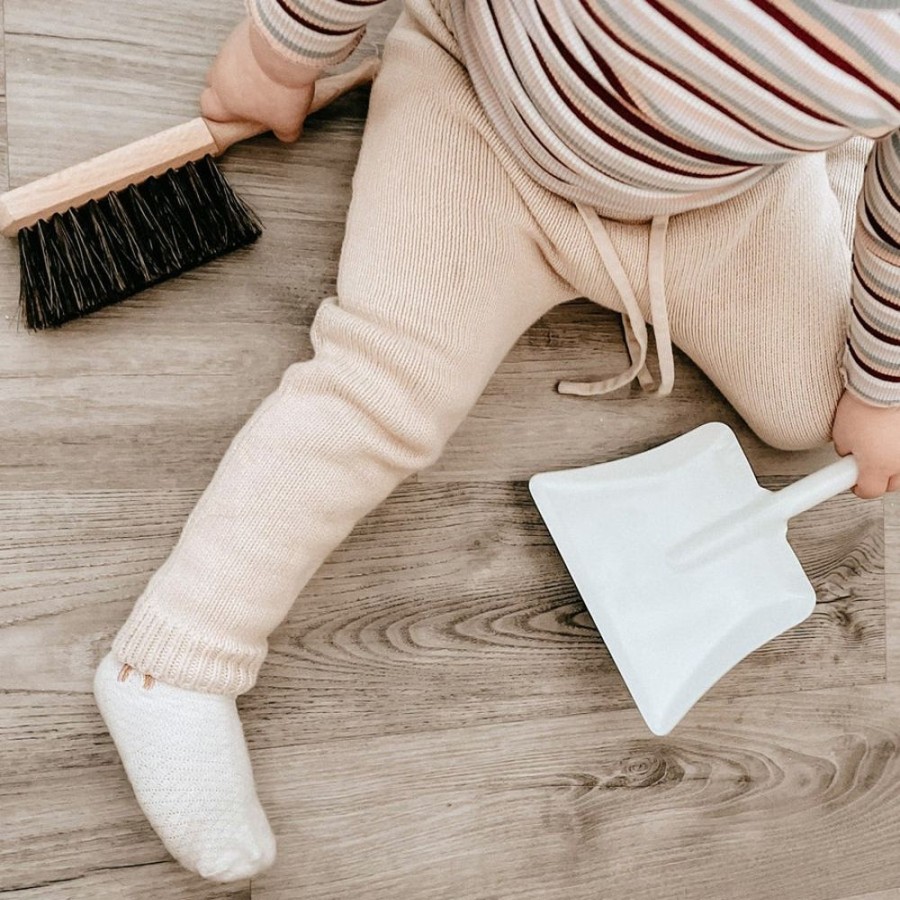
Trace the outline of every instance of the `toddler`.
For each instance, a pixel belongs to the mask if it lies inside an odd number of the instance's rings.
[[[593,383],[560,383],[563,393],[600,395],[633,381],[661,396],[673,388],[673,342],[704,371],[762,440],[778,448],[803,449],[830,441],[860,462],[859,497],[876,497],[900,484],[900,3],[875,0],[409,0],[386,43],[382,69],[373,87],[338,273],[337,295],[322,302],[311,329],[314,358],[294,364],[234,439],[165,564],[154,575],[95,673],[95,696],[143,810],[170,852],[187,868],[219,882],[247,878],[273,863],[276,842],[257,797],[234,697],[253,688],[272,633],[316,569],[359,520],[406,478],[434,462],[518,337],[555,305],[583,296],[622,314],[631,361],[627,371]],[[249,16],[228,38],[211,70],[201,109],[212,120],[257,120],[286,142],[298,138],[320,70],[349,56],[383,0],[249,0]],[[647,322],[655,329],[660,377],[656,385],[647,364]]]

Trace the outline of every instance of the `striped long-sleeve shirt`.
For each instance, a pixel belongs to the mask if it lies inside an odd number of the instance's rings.
[[[852,312],[845,363],[850,390],[874,405],[900,406],[900,3],[889,0],[452,0],[458,40],[475,88],[494,125],[535,180],[572,201],[590,205],[612,218],[639,219],[701,207],[735,196],[799,153],[823,151],[859,134],[874,139],[857,208],[851,289]],[[252,17],[276,49],[301,62],[322,66],[344,59],[359,42],[367,22],[384,0],[248,0]]]

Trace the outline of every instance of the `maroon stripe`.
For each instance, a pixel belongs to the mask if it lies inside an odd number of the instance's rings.
[[[627,122],[661,144],[685,154],[704,161],[730,167],[737,171],[744,171],[749,167],[739,161],[706,152],[677,140],[654,126],[623,103],[591,75],[565,45],[553,29],[539,8],[540,18],[553,44],[568,65],[594,93],[600,99],[614,112]],[[572,110],[577,111],[574,105],[564,93],[560,96]]]
[[[857,278],[865,289],[867,293],[871,295],[876,301],[889,308],[900,312],[900,304],[893,302],[880,294],[873,289],[862,275],[855,261],[853,262],[853,271]]]
[[[834,66],[844,71],[869,87],[893,106],[897,105],[894,97],[875,82],[836,53],[792,19],[768,0],[751,0],[753,4],[777,21],[795,36]]]
[[[636,103],[627,90],[612,68],[603,57],[579,31],[578,34],[582,39],[589,53],[608,81],[613,87],[624,101],[636,107]]]
[[[512,108],[518,118],[532,136],[536,143],[553,159],[564,168],[568,168],[551,149],[547,147],[515,107]],[[488,2],[488,10],[491,15],[494,26],[494,31],[500,42],[505,57],[514,68],[507,44],[500,29],[492,6]],[[561,181],[558,176],[547,169],[522,142],[521,146],[535,165],[552,178]]]
[[[515,70],[513,61],[496,17],[492,2],[487,2],[486,5],[491,17],[494,28],[494,32],[500,41],[505,56]],[[606,138],[610,144],[634,156],[636,155],[632,150],[614,139],[612,136],[605,136],[603,132],[593,127],[590,122],[585,122],[597,134]],[[525,124],[529,131],[549,155],[558,161],[561,165],[566,166],[551,150],[545,146],[543,142],[525,122],[520,113],[516,109],[516,113],[521,121]],[[558,86],[544,64],[543,60],[532,41],[532,46],[548,77],[557,89],[560,93]],[[668,168],[662,164],[657,164],[655,160],[646,160],[660,168]],[[580,118],[582,114],[576,108],[575,112]],[[552,173],[548,172],[551,176],[560,180]],[[679,174],[691,174],[693,173],[679,172]],[[533,154],[528,155],[534,160]],[[542,166],[540,167],[545,171],[548,171]],[[621,183],[621,179],[614,179]],[[643,158],[638,155],[637,158]],[[520,82],[523,80],[519,77]],[[708,176],[711,177],[719,177],[717,176]]]
[[[623,100],[636,107],[636,103],[611,67],[596,49],[586,40],[585,45],[593,59],[604,75]]]
[[[900,214],[900,205],[891,192],[882,175],[880,160],[877,151],[874,155],[874,164],[877,179],[882,192],[889,204]]]
[[[358,30],[358,26],[345,30],[335,30],[327,29],[312,22],[303,17],[292,8],[286,0],[276,0],[279,6],[291,19],[307,28],[318,33],[333,36],[343,36],[352,34]]]
[[[518,111],[514,109],[519,121],[529,132],[537,144],[551,157],[561,166],[568,168],[544,143]],[[522,147],[534,164],[549,176],[559,181],[563,181],[557,175],[546,168],[523,143]]]
[[[873,368],[864,362],[860,358],[854,349],[848,338],[847,346],[853,358],[859,366],[864,371],[868,374],[880,380],[892,383],[900,383],[900,374],[896,375],[889,375],[881,372]]]
[[[853,298],[851,298],[851,305],[856,319],[863,328],[879,340],[885,343],[895,346],[900,346],[900,338],[889,336],[874,327],[863,318]]]
[[[888,232],[885,229],[874,215],[868,204],[864,198],[863,206],[868,222],[876,234],[890,247],[896,250],[900,251],[900,245],[894,237]]]
[[[577,118],[588,128],[607,143],[631,157],[646,163],[657,169],[679,175],[695,178],[720,178],[722,173],[703,174],[675,167],[646,155],[610,134],[588,118],[578,107],[567,104]],[[564,97],[562,89],[554,77],[534,42],[530,41],[533,50],[545,74],[560,97]],[[745,171],[754,167],[747,165],[734,171]]]
[[[703,47],[716,55],[750,80],[763,87],[775,96],[797,109],[827,124],[840,125],[840,123],[826,117],[797,100],[745,67],[735,59],[726,54],[723,48],[714,44],[676,15],[656,0],[646,0],[646,2],[677,27]]]
[[[537,143],[544,149],[546,153],[559,163],[563,167],[568,168],[544,143],[531,127],[528,122],[524,120],[518,110],[514,110],[519,120],[529,132]],[[561,183],[566,183],[559,176],[549,170],[538,160],[534,156],[523,144],[523,149],[539,168],[552,178]],[[629,183],[609,173],[605,173],[605,177],[620,184],[630,186]]]
[[[645,55],[636,48],[623,41],[597,14],[590,6],[589,0],[580,0],[584,10],[607,35],[612,40],[628,53],[658,71],[663,75],[751,132],[777,146],[794,151],[807,152],[809,148],[785,144],[771,135],[764,132],[714,98],[683,78],[674,71],[663,66],[651,57]]]

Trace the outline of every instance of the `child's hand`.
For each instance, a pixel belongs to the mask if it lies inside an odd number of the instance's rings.
[[[202,92],[200,104],[203,117],[220,122],[249,121],[267,125],[281,141],[294,142],[299,136],[314,95],[314,83],[321,70],[292,62],[272,48],[249,20],[245,19],[226,40],[207,76],[208,87]]]
[[[852,453],[858,463],[860,475],[853,492],[861,498],[868,499],[880,497],[885,491],[895,491],[900,489],[900,408],[881,408],[870,406],[845,390],[839,402],[832,430],[832,435],[836,451],[842,456]]]

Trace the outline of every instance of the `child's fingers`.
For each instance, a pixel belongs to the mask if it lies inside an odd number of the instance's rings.
[[[894,474],[890,479],[888,483],[888,492],[894,492],[900,490],[900,474]]]
[[[889,488],[889,481],[894,479],[889,479],[887,475],[879,471],[869,472],[863,470],[860,474],[859,480],[853,490],[856,495],[862,499],[874,499],[882,496]]]
[[[288,130],[272,130],[278,140],[287,143],[292,143],[298,140],[302,132],[302,128],[298,126],[297,128]]]
[[[201,112],[204,117],[214,121],[225,122],[234,120],[235,116],[227,109],[214,89],[209,86],[202,91],[200,99],[200,106]]]

